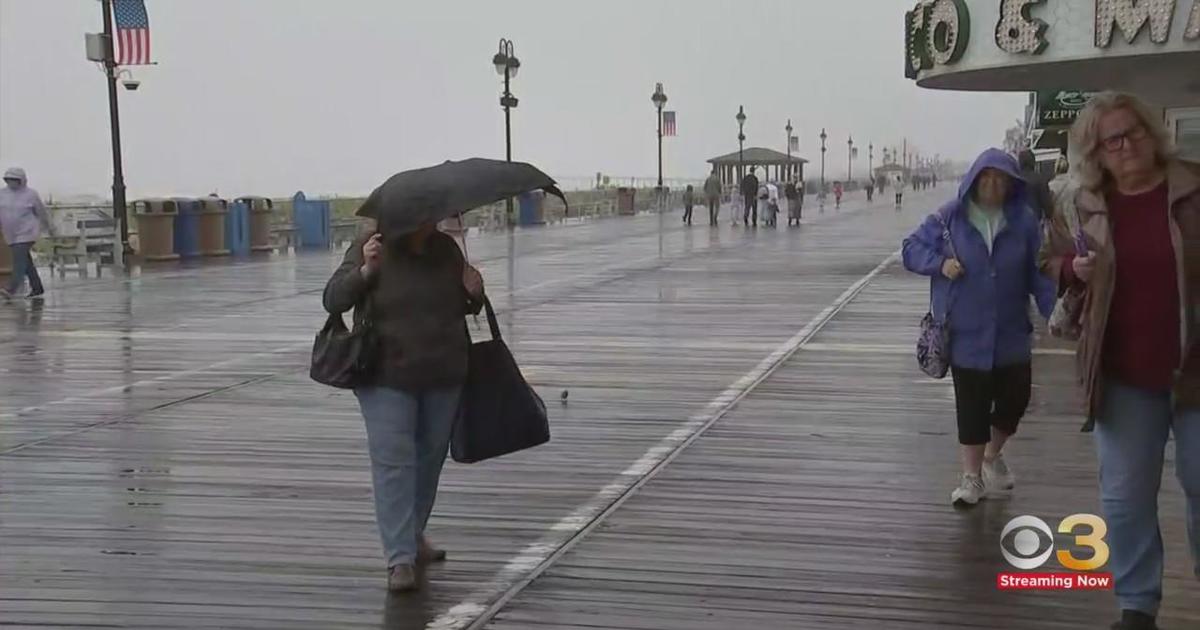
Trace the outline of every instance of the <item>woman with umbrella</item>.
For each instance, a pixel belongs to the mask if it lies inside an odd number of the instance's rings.
[[[467,373],[469,344],[463,316],[481,312],[485,290],[480,273],[468,264],[453,238],[437,230],[438,221],[528,190],[552,187],[554,182],[528,165],[498,163],[487,160],[467,160],[398,174],[372,193],[358,213],[374,220],[374,230],[359,237],[346,252],[344,260],[328,282],[323,295],[325,310],[334,315],[360,309],[373,334],[370,366],[357,380],[354,391],[365,421],[372,472],[376,516],[387,561],[389,591],[407,591],[417,589],[416,566],[445,559],[445,553],[431,545],[425,535]],[[532,170],[549,182],[521,180],[522,166]]]

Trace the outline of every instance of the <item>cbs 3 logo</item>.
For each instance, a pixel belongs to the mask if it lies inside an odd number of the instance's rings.
[[[1055,551],[1054,533],[1046,522],[1036,516],[1024,515],[1010,520],[1003,529],[1000,539],[1000,547],[1005,560],[1015,568],[1023,570],[1036,569],[1044,565]],[[1084,559],[1076,557],[1070,549],[1058,549],[1056,555],[1059,563],[1066,569],[1078,571],[1093,571],[1104,566],[1109,559],[1110,551],[1104,539],[1107,533],[1107,525],[1101,517],[1090,514],[1074,514],[1063,519],[1058,526],[1058,533],[1073,536],[1075,546],[1092,550],[1092,556]]]

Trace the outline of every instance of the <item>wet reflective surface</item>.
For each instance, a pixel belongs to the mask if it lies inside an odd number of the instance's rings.
[[[647,216],[472,237],[467,251],[483,273],[516,357],[552,408],[552,444],[492,463],[448,466],[429,534],[451,554],[447,564],[430,568],[417,595],[388,596],[374,528],[363,428],[351,396],[307,380],[310,341],[323,320],[319,293],[341,253],[321,253],[143,269],[133,277],[54,281],[45,302],[0,305],[0,620],[17,626],[185,628],[461,628],[507,589],[511,598],[492,621],[499,627],[711,628],[770,627],[1000,627],[1008,617],[1025,627],[1095,627],[1114,618],[1110,594],[1016,594],[995,592],[999,531],[1013,514],[1038,514],[1049,521],[1097,508],[1091,440],[1078,434],[1067,356],[1051,347],[1039,356],[1035,411],[1014,443],[1012,462],[1021,484],[1016,496],[961,515],[945,506],[956,467],[950,385],[920,379],[910,357],[916,322],[924,311],[925,284],[894,267],[885,270],[785,363],[524,588],[511,588],[648,472],[646,455],[701,414],[887,256],[938,197],[906,195],[907,210],[851,202],[840,212],[805,209],[812,220],[800,229],[683,228],[677,216]],[[1165,628],[1200,625],[1195,582],[1187,580],[1179,489],[1164,483],[1163,520],[1169,560]]]

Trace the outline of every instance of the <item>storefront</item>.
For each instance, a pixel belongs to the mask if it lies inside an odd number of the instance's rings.
[[[921,0],[906,16],[906,75],[923,87],[949,90],[1037,92],[1042,128],[1057,135],[1069,122],[1076,99],[1089,92],[1110,89],[1134,92],[1160,107],[1181,151],[1200,160],[1200,0]]]

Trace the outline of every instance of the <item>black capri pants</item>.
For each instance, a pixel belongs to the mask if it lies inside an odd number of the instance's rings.
[[[1030,401],[1032,373],[1031,363],[1022,363],[988,370],[978,370],[952,367],[952,372],[955,394],[959,443],[963,445],[984,445],[991,441],[991,426],[1008,435],[1015,434],[1020,421],[1025,414]]]

